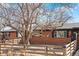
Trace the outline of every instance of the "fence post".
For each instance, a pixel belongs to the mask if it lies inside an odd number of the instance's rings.
[[[76,39],[74,45],[75,43],[75,52],[77,49],[77,41]]]
[[[70,56],[72,56],[72,42],[74,41],[70,42]]]
[[[25,50],[24,48],[25,55],[26,57],[26,44],[25,46]]]
[[[0,45],[0,56],[1,54],[1,43]]]
[[[26,54],[26,50],[27,48],[25,43],[23,49],[24,57]]]
[[[63,56],[66,56],[66,48],[64,46],[63,51]]]
[[[48,56],[48,47],[46,45],[45,50],[46,54],[44,55]]]
[[[13,42],[11,45],[11,56],[13,56]]]

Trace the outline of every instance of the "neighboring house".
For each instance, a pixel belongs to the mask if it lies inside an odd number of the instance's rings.
[[[58,27],[57,29],[53,31],[52,36],[52,37],[57,38],[71,38],[71,41],[75,40],[76,39],[77,39],[77,43],[79,46],[79,23],[68,23],[64,24],[62,27]]]
[[[0,30],[0,32],[2,35],[2,37],[4,37],[12,39],[16,39],[18,36],[18,35],[17,31],[8,26],[5,27]]]
[[[77,43],[79,45],[79,23],[65,23],[62,27],[59,27],[55,29],[54,31],[51,31],[51,29],[44,29],[42,34],[44,35],[44,38],[42,40],[44,40],[47,39],[49,37],[49,39],[48,40],[50,40],[50,39],[52,40],[51,38],[56,39],[58,38],[60,39],[61,38],[62,39],[62,38],[70,38],[72,42],[74,40],[77,39]],[[34,39],[35,42],[35,35],[32,40]],[[40,41],[40,44],[42,41]],[[40,30],[39,28],[38,30]],[[40,38],[39,40],[41,40]],[[38,39],[38,38],[37,38]],[[39,42],[38,43],[39,43]]]

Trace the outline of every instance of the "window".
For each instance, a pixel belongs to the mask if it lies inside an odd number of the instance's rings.
[[[58,38],[62,38],[67,37],[67,31],[55,31],[54,36],[54,37]]]

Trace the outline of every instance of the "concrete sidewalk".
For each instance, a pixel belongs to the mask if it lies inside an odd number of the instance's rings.
[[[75,56],[79,56],[79,48],[74,55]]]
[[[79,45],[78,48],[75,54],[73,55],[75,56],[79,56]]]

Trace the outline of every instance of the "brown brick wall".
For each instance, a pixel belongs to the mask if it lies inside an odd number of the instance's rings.
[[[65,38],[58,38],[46,37],[42,37],[38,36],[37,38],[37,36],[33,36],[32,39],[30,39],[31,44],[66,44],[71,41],[69,40],[71,39]]]
[[[51,31],[46,31],[42,33],[45,37],[49,37],[47,36],[52,37],[52,35]]]
[[[12,39],[16,39],[16,34],[17,36],[16,32],[10,32],[10,38]]]

